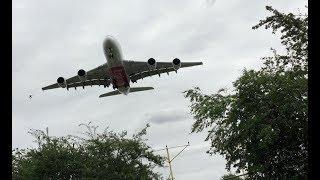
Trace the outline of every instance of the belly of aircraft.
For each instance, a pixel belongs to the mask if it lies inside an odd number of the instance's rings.
[[[129,86],[129,80],[126,73],[124,66],[121,65],[119,66],[110,67],[109,72],[110,70],[110,75],[112,76],[112,80],[114,85],[116,88]]]

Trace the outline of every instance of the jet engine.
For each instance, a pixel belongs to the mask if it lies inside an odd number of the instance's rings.
[[[150,58],[149,60],[148,58],[148,62],[147,60],[149,68],[151,69],[155,69],[156,68],[156,64],[157,64],[155,59],[154,58]]]
[[[83,82],[84,81],[86,81],[87,72],[85,70],[81,69],[78,71],[78,76],[79,80]]]
[[[63,88],[67,87],[66,86],[66,81],[63,77],[59,77],[57,80],[58,85]]]
[[[172,62],[173,67],[176,71],[177,70],[181,67],[181,61],[177,58],[175,58]]]

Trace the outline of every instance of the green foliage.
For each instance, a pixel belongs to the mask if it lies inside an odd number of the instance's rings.
[[[285,71],[285,70],[299,72],[303,74],[307,74],[308,65],[307,61],[308,57],[308,18],[307,14],[303,14],[295,15],[291,13],[285,14],[278,11],[274,9],[270,6],[266,6],[267,10],[273,13],[273,15],[261,21],[256,25],[251,28],[256,29],[263,26],[266,28],[264,29],[272,28],[272,33],[275,34],[279,29],[281,34],[281,43],[286,47],[287,53],[284,55],[280,55],[276,53],[276,50],[272,49],[274,52],[274,57],[268,57],[264,58],[266,67],[262,68],[269,72],[277,72],[279,73]]]
[[[221,179],[222,180],[241,180],[243,179],[237,176],[232,174],[226,174],[228,175],[223,175]]]
[[[267,5],[267,10],[274,14],[253,27],[255,29],[265,25],[265,29],[272,28],[274,33],[279,29],[281,33],[282,44],[288,49],[286,55],[279,55],[274,49],[274,56],[263,58],[264,62],[264,66],[259,70],[244,70],[242,75],[233,84],[235,90],[231,93],[224,89],[219,90],[218,92],[210,95],[203,94],[198,87],[185,91],[185,97],[190,98],[191,103],[191,112],[194,116],[195,120],[190,132],[200,132],[208,128],[208,134],[206,140],[211,140],[211,148],[206,152],[210,154],[217,153],[225,156],[227,162],[226,167],[229,171],[231,166],[235,167],[239,173],[240,169],[248,172],[249,178],[272,178],[297,177],[306,176],[308,163],[307,142],[307,125],[308,99],[307,94],[308,90],[307,85],[308,81],[307,77],[308,73],[307,64],[307,16],[281,13]]]
[[[13,150],[13,159],[12,163],[13,167],[12,174],[14,179],[161,179],[160,175],[152,171],[157,166],[163,167],[163,158],[154,154],[149,146],[145,144],[145,140],[141,138],[146,134],[146,129],[149,125],[140,132],[128,139],[126,131],[119,133],[106,130],[100,134],[96,133],[96,127],[85,125],[89,129],[86,133],[86,138],[75,136],[69,136],[56,138],[47,136],[43,131],[37,130],[33,130],[29,133],[35,136],[39,147],[34,149],[17,149]]]

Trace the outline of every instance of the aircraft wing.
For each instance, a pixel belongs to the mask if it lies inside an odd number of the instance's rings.
[[[100,85],[109,86],[111,81],[109,76],[108,76],[106,72],[107,70],[107,65],[106,63],[104,64],[86,72],[86,80],[82,81],[81,81],[77,75],[72,77],[65,80],[66,82],[66,87],[67,89],[72,88],[82,87],[84,88],[86,86]],[[54,89],[55,88],[60,88],[59,84],[58,83],[54,83],[54,84],[49,85],[42,88],[42,90]]]
[[[169,74],[169,72],[176,71],[173,66],[172,63],[173,62],[157,62],[156,67],[155,69],[150,69],[147,62],[143,61],[123,61],[125,67],[128,75],[129,75],[130,79],[132,82],[136,82],[137,80],[142,79],[149,76],[158,75],[160,76],[160,74],[165,73]],[[200,62],[181,62],[181,64],[180,68],[190,67],[192,66],[201,65],[204,63]]]

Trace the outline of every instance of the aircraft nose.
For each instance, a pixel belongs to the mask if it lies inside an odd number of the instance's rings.
[[[117,43],[116,42],[115,38],[109,35],[108,35],[104,38],[103,45],[104,47],[115,46],[113,45]]]
[[[105,37],[105,38],[103,42],[103,46],[105,47],[110,44],[111,44],[112,40],[110,37]]]

